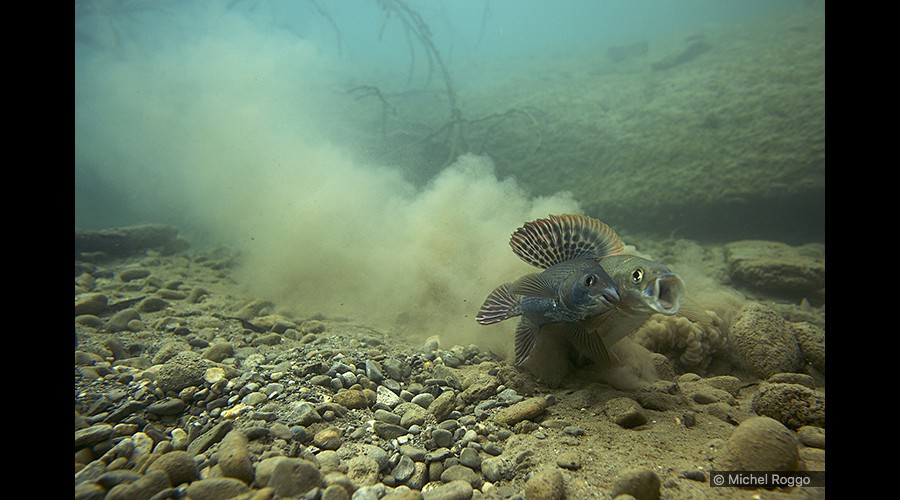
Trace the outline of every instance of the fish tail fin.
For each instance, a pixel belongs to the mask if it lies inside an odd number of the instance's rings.
[[[509,291],[511,284],[507,283],[499,286],[489,294],[476,316],[476,320],[479,324],[486,325],[498,323],[521,314],[520,299]]]

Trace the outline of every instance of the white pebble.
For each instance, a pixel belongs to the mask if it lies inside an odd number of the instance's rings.
[[[174,450],[186,450],[188,444],[188,435],[182,428],[176,428],[171,431],[172,443]]]
[[[133,456],[137,456],[151,453],[153,445],[152,439],[145,433],[141,432],[138,432],[131,436],[131,439],[134,444],[134,451]]]

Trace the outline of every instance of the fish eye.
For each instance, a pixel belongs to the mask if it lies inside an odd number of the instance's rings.
[[[596,275],[588,275],[585,279],[584,284],[586,287],[590,287],[594,285],[595,284],[597,279]]]
[[[633,271],[632,276],[632,281],[637,284],[641,282],[643,278],[644,272],[641,268],[637,268]]]

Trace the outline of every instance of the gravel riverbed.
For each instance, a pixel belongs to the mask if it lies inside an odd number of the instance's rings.
[[[824,470],[824,373],[809,372],[813,348],[790,353],[796,370],[755,376],[682,372],[675,361],[654,353],[659,379],[636,388],[618,388],[603,382],[573,379],[551,388],[498,355],[474,345],[446,345],[439,335],[409,337],[345,319],[294,316],[259,298],[244,296],[231,275],[235,257],[225,249],[202,252],[152,248],[119,256],[79,250],[76,244],[74,387],[75,417],[75,498],[80,499],[415,499],[526,498],[531,499],[634,498],[824,498],[824,488],[742,489],[710,486],[710,472],[728,467],[787,471]],[[768,317],[753,306],[738,321]]]

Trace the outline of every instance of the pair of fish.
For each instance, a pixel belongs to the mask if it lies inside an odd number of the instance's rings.
[[[531,357],[541,332],[551,329],[560,330],[580,352],[595,362],[608,366],[611,362],[608,348],[632,332],[654,313],[673,315],[679,311],[685,288],[682,279],[663,265],[634,255],[623,254],[624,245],[613,229],[598,220],[587,216],[566,214],[533,221],[516,230],[509,241],[514,253],[527,263],[544,270],[501,285],[490,293],[476,316],[476,322],[485,325],[494,324],[521,315],[515,334],[515,365],[521,366]]]

